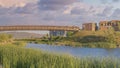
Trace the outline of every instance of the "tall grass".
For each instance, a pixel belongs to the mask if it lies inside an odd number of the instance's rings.
[[[46,53],[41,51],[30,49],[23,48],[12,46],[0,46],[0,64],[4,65],[3,66],[3,68],[120,68],[120,61],[119,61],[120,59],[116,58],[81,58],[77,59],[79,58],[74,58],[70,56],[64,55],[61,56],[59,55]]]

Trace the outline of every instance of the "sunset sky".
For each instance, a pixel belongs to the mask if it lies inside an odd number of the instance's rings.
[[[118,0],[0,0],[0,25],[28,25],[26,24],[31,25],[75,25],[79,26],[83,23],[90,22],[97,22],[97,23],[102,20],[120,20],[120,1]]]

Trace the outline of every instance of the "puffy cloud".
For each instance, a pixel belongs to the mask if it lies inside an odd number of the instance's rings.
[[[70,10],[68,11],[72,13],[70,14],[74,14],[78,15],[83,14],[87,11],[88,11],[90,7],[89,6],[84,4],[85,3],[79,3],[81,2],[77,3],[77,2],[73,4],[68,6],[68,9],[64,10],[66,11]]]
[[[113,7],[111,6],[94,6],[83,3],[75,3],[71,5],[69,5],[67,9],[65,9],[63,13],[66,14],[61,18],[63,18],[67,16],[68,14],[71,16],[66,17],[70,19],[69,23],[70,22],[72,22],[70,21],[75,22],[79,24],[86,22],[98,22],[102,20],[109,20],[111,15],[113,11]]]
[[[120,16],[120,9],[118,8],[115,10],[114,10],[113,14],[110,16],[113,18],[119,18]]]
[[[38,1],[36,0],[0,0],[0,6],[5,7],[23,7],[28,3],[34,3]]]
[[[115,3],[120,1],[120,0],[99,0],[101,1],[101,3],[105,4],[108,3],[112,3],[110,2]]]
[[[0,15],[8,13],[8,10],[10,9],[6,8],[0,7]]]
[[[120,0],[113,0],[113,2],[119,2]]]
[[[113,7],[109,6],[95,6],[87,5],[83,3],[75,3],[73,4],[68,6],[67,9],[64,10],[64,13],[68,13],[73,15],[84,16],[94,16],[96,15],[103,16],[101,15],[105,16],[110,14]]]
[[[118,17],[118,14],[120,11],[119,9],[117,9],[113,12],[112,16],[111,14],[113,10],[113,7],[109,6],[97,6],[89,5],[83,2],[79,1],[79,2],[75,0],[41,0],[37,3],[30,3],[33,1],[31,0],[31,2],[27,3],[29,2],[23,2],[26,3],[25,6],[11,7],[7,8],[9,7],[0,7],[0,25],[12,24],[16,25],[15,24],[19,25],[17,24],[35,24],[33,25],[37,24],[56,25],[78,25],[78,27],[81,23],[88,22],[95,22],[93,21],[97,22],[101,20],[111,19],[109,18],[113,19],[112,17],[116,18],[116,14]],[[55,10],[56,11],[51,11],[51,10]],[[25,0],[27,1],[29,0]]]
[[[109,2],[108,0],[100,0],[101,2],[101,3],[105,4]]]
[[[111,16],[113,7],[111,6],[106,6],[102,12],[103,13],[99,13],[96,15],[103,17],[107,17]]]
[[[20,14],[24,15],[22,14],[33,14],[38,12],[38,8],[37,4],[31,3],[26,4],[24,7],[10,7],[8,8],[4,7],[0,7],[0,16],[3,15],[11,15],[12,16],[13,15]]]
[[[38,9],[38,8],[37,4],[34,4],[31,3],[27,4],[27,5],[23,7],[19,7],[15,8],[14,13],[21,14],[31,14],[35,13]]]
[[[40,0],[39,3],[38,3],[40,8],[46,10],[57,10],[62,8],[66,5],[72,4],[73,3],[77,1],[78,0]]]

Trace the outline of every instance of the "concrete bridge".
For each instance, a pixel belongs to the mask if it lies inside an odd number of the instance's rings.
[[[80,30],[79,27],[75,26],[51,26],[37,25],[17,25],[13,26],[0,26],[0,31],[8,31],[21,30],[45,30],[50,31],[50,35],[55,36],[66,36],[66,32],[69,31],[79,31]]]

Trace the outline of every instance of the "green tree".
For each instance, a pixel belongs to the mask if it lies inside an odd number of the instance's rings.
[[[111,27],[111,28],[105,31],[105,37],[107,37],[106,41],[110,42],[111,43],[115,43],[116,41],[115,33],[114,28]]]

